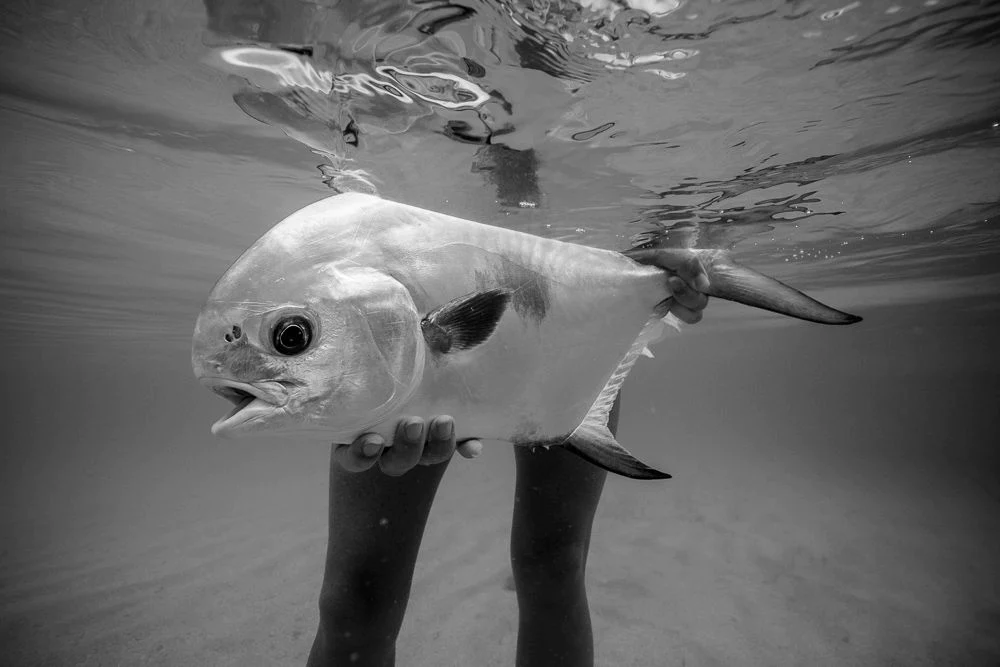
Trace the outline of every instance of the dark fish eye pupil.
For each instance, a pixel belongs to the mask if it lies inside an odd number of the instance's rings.
[[[295,355],[302,352],[308,347],[311,337],[311,328],[308,321],[301,317],[292,317],[280,321],[276,327],[273,340],[275,349],[280,353],[287,356]]]

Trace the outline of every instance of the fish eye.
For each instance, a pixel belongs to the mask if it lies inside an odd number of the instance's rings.
[[[272,342],[276,351],[285,356],[293,356],[301,353],[309,347],[312,336],[312,327],[307,319],[301,316],[291,316],[279,320],[274,328]]]

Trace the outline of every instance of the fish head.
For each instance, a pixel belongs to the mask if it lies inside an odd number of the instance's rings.
[[[212,426],[213,435],[236,436],[257,432],[319,433],[328,438],[351,438],[383,420],[410,397],[420,383],[426,358],[418,312],[407,289],[393,278],[373,268],[280,255],[255,246],[241,257],[216,285],[196,322],[192,348],[193,371],[204,386],[232,402],[236,407]]]

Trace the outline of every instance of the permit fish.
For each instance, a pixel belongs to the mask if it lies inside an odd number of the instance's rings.
[[[348,193],[327,198],[297,211],[270,229],[235,261],[212,290],[196,322],[192,348],[193,370],[201,384],[235,404],[232,410],[211,427],[216,436],[239,436],[254,432],[320,435],[326,442],[349,442],[364,432],[379,432],[389,443],[399,415],[454,415],[459,439],[497,440],[524,446],[561,446],[611,472],[635,479],[668,478],[668,474],[643,463],[618,443],[607,427],[611,407],[632,366],[671,321],[669,276],[682,262],[701,261],[711,282],[706,294],[822,324],[845,325],[861,318],[832,308],[780,282],[735,263],[728,252],[708,249],[637,249],[619,252],[550,239],[466,220],[364,194]]]

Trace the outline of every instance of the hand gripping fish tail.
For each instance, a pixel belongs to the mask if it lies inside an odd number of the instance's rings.
[[[710,287],[704,292],[708,295],[816,323],[832,325],[844,325],[859,322],[862,318],[830,307],[775,279],[736,263],[729,252],[721,250],[668,248],[664,249],[637,249],[625,251],[625,255],[642,264],[656,266],[669,270],[693,254],[700,259],[709,277]]]

